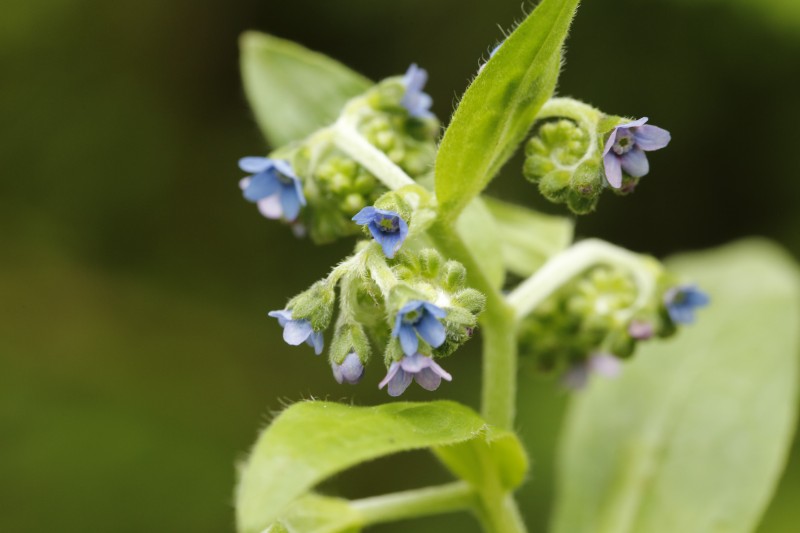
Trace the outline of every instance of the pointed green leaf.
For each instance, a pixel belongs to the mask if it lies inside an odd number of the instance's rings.
[[[327,477],[363,462],[402,451],[454,445],[472,440],[490,442],[494,439],[517,439],[507,433],[494,431],[472,410],[453,402],[439,401],[424,403],[391,403],[374,407],[357,407],[328,402],[304,402],[293,405],[280,414],[261,435],[242,470],[236,497],[238,532],[243,533],[260,533],[275,521],[283,517],[290,505]],[[512,468],[525,468],[518,459],[511,461],[497,459],[496,463],[501,470],[497,477],[512,480],[524,474],[512,472]],[[496,449],[506,451],[513,445],[506,442]],[[517,455],[521,453],[521,447],[517,441]],[[484,459],[488,465],[493,460]]]
[[[332,123],[348,100],[364,92],[372,85],[371,81],[336,61],[324,55],[307,49],[296,43],[250,30],[240,37],[241,70],[245,92],[258,124],[270,145],[276,147],[305,137],[320,128]]]
[[[515,30],[481,71],[465,93],[442,140],[435,165],[436,191],[443,215],[454,219],[469,202],[483,190],[524,139],[542,105],[551,97],[558,77],[562,47],[579,0],[544,0]]]
[[[507,270],[521,277],[528,277],[536,271],[552,256],[566,249],[573,240],[574,230],[574,223],[570,218],[542,214],[527,208],[488,197],[483,197],[484,202],[494,218],[496,230],[495,240],[499,241],[505,266]]]
[[[764,241],[746,241],[714,251],[677,257],[670,267],[696,282],[711,295],[712,305],[699,311],[696,324],[684,328],[669,342],[652,342],[642,349],[617,380],[597,380],[573,402],[562,445],[559,473],[560,493],[554,521],[555,533],[704,533],[709,532],[746,533],[752,531],[771,496],[786,459],[796,417],[800,315],[800,289],[797,266],[783,251]]]

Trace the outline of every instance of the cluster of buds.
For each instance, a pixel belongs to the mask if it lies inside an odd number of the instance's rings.
[[[291,224],[297,235],[307,234],[318,244],[356,233],[359,229],[351,223],[351,218],[365,207],[372,205],[387,190],[376,177],[335,144],[336,124],[318,131],[301,141],[278,149],[267,157],[247,157],[240,160],[240,169],[251,174],[240,182],[245,198],[258,206],[260,212],[267,218],[283,220]],[[337,123],[352,127],[370,143],[414,179],[421,178],[432,169],[439,123],[430,111],[431,99],[423,90],[428,74],[413,64],[404,77],[388,78],[352,100],[345,106]]]
[[[521,354],[533,359],[540,370],[562,376],[568,388],[581,388],[592,373],[609,376],[615,376],[621,368],[621,360],[632,356],[639,342],[672,335],[679,325],[694,322],[694,309],[708,304],[708,297],[694,286],[677,284],[655,259],[641,258],[645,266],[652,274],[654,290],[643,302],[640,289],[629,272],[617,267],[596,266],[562,287],[545,301],[523,321],[519,336]]]
[[[664,129],[647,124],[647,117],[632,121],[620,117],[608,116],[583,103],[566,99],[554,99],[551,106],[546,105],[541,118],[554,118],[558,120],[542,122],[525,147],[524,175],[530,181],[538,184],[542,195],[554,203],[564,203],[575,214],[587,214],[595,209],[602,191],[607,188],[620,195],[630,194],[643,176],[649,172],[649,164],[645,152],[664,148],[670,142],[670,134]]]
[[[386,193],[374,206],[365,207],[352,218],[371,239],[359,242],[353,255],[334,268],[328,276],[288,302],[287,308],[269,313],[284,329],[284,340],[291,345],[309,344],[319,356],[324,348],[324,333],[333,323],[333,337],[328,355],[334,377],[340,383],[356,384],[362,379],[367,364],[376,350],[382,350],[387,373],[379,387],[387,387],[390,395],[399,396],[414,381],[427,390],[436,390],[443,379],[449,381],[453,378],[436,361],[449,355],[471,337],[484,304],[484,297],[479,291],[466,287],[466,270],[459,262],[445,261],[435,249],[404,246],[409,235],[413,235],[426,220],[426,210],[418,189]]]

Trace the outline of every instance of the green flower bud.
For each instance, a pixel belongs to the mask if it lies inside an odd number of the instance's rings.
[[[326,279],[315,283],[307,290],[293,298],[286,307],[292,311],[292,315],[294,319],[301,319],[308,320],[315,331],[324,331],[329,325],[333,315],[333,308],[336,298],[334,289]]]

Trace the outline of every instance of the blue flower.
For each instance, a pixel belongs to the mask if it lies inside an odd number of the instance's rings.
[[[391,259],[403,243],[408,234],[408,226],[406,222],[399,214],[392,211],[378,209],[374,207],[370,206],[364,208],[351,219],[360,225],[367,225],[371,234],[382,247],[385,255]]]
[[[277,219],[282,218],[288,221],[294,221],[297,217],[301,207],[306,205],[301,183],[288,161],[261,157],[246,157],[239,160],[239,166],[242,170],[254,174],[241,180],[240,184],[245,198],[249,201],[257,204],[262,215],[271,219]]]
[[[671,136],[667,130],[651,125],[645,125],[649,118],[645,117],[636,121],[618,126],[613,130],[604,147],[603,156],[606,177],[609,184],[614,188],[620,189],[622,182],[622,171],[635,178],[639,178],[649,173],[649,163],[644,152],[657,150],[665,147],[670,142]]]
[[[433,348],[437,348],[443,344],[446,338],[446,330],[439,320],[446,315],[445,311],[439,307],[429,302],[417,300],[413,300],[404,305],[397,314],[394,328],[392,332],[392,337],[399,337],[400,344],[404,354],[411,356],[417,352],[419,345],[417,334]]]
[[[694,285],[680,285],[667,290],[664,296],[664,303],[672,321],[677,324],[691,324],[695,321],[694,309],[705,306],[710,303],[710,299],[707,294],[701,291]]]
[[[323,333],[314,331],[311,324],[308,320],[302,319],[297,320],[292,318],[292,312],[288,310],[276,310],[268,313],[269,316],[275,318],[279,321],[280,326],[284,328],[283,334],[283,338],[286,343],[295,346],[299,345],[304,342],[313,347],[316,355],[320,355],[323,349],[324,343]]]
[[[427,82],[428,75],[426,70],[420,68],[415,64],[411,64],[403,78],[403,82],[406,87],[406,92],[401,100],[401,104],[408,112],[411,117],[418,118],[431,118],[434,116],[430,110],[432,103],[432,98],[422,90]]]
[[[332,362],[331,365],[334,377],[339,384],[345,383],[352,384],[357,384],[363,376],[365,369],[358,355],[354,352],[350,352],[340,365]]]
[[[395,397],[400,396],[408,387],[413,379],[426,390],[433,391],[439,387],[442,379],[452,382],[452,376],[436,363],[432,358],[418,354],[414,354],[409,356],[405,356],[401,361],[391,363],[386,376],[379,386],[379,390],[388,385],[388,392],[390,396]]]

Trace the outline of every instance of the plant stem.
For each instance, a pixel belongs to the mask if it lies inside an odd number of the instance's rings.
[[[479,503],[474,488],[465,482],[461,481],[444,485],[412,490],[351,501],[351,507],[360,514],[366,525],[395,521],[404,519],[435,515],[464,510],[474,510]]]
[[[414,180],[410,177],[381,151],[364,138],[352,125],[346,122],[339,121],[330,128],[333,135],[333,141],[337,147],[346,153],[370,172],[380,181],[390,189],[395,190],[405,186],[415,184]]]
[[[637,299],[628,312],[631,316],[650,301],[656,288],[654,278],[643,258],[634,253],[597,239],[589,239],[575,245],[554,257],[538,271],[522,283],[508,295],[507,302],[514,308],[519,318],[526,316],[557,290],[576,276],[590,267],[603,263],[621,267],[631,272],[638,286]]]
[[[507,494],[501,500],[488,502],[484,500],[478,510],[478,517],[484,529],[488,533],[526,533],[526,529],[515,500],[511,494]]]
[[[466,267],[469,284],[484,293],[487,299],[485,310],[480,318],[484,337],[484,350],[482,380],[482,412],[485,420],[497,428],[512,430],[515,410],[517,355],[515,335],[516,331],[516,322],[513,308],[508,305],[499,289],[493,286],[453,226],[443,222],[437,222],[428,233],[442,252],[446,255],[461,262]]]

